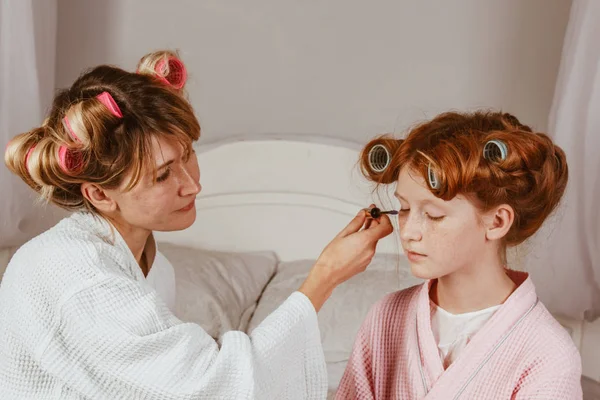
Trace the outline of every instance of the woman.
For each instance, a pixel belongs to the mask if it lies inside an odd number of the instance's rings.
[[[401,243],[415,276],[425,279],[425,283],[387,296],[374,306],[363,323],[337,394],[338,399],[581,399],[581,362],[579,354],[569,335],[538,300],[529,274],[508,269],[505,248],[519,244],[535,233],[559,203],[567,183],[568,169],[564,152],[542,133],[534,133],[513,116],[497,112],[455,113],[450,111],[414,128],[403,141],[387,137],[376,139],[365,147],[362,165],[368,177],[381,184],[396,183],[396,196],[401,208],[398,217]],[[370,168],[369,156],[372,151],[388,151],[392,158],[387,168]]]
[[[0,290],[0,398],[73,399],[109,399],[120,398],[175,399],[217,398],[222,399],[321,399],[326,396],[326,374],[316,314],[336,286],[367,267],[378,240],[393,230],[387,218],[367,225],[363,211],[325,248],[303,285],[249,336],[241,332],[225,333],[219,346],[200,326],[178,320],[146,278],[158,257],[152,232],[180,230],[189,227],[195,220],[194,200],[201,188],[199,167],[191,144],[199,138],[200,127],[191,107],[182,94],[186,77],[184,63],[172,52],[156,52],[143,57],[135,74],[110,66],[99,66],[82,75],[71,88],[56,95],[50,114],[42,126],[14,138],[6,148],[5,163],[46,200],[75,212],[51,229],[22,246],[8,265]]]

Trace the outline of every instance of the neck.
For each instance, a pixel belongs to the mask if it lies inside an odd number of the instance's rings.
[[[430,297],[438,306],[451,313],[458,314],[476,311],[501,304],[510,296],[517,286],[505,272],[504,267],[499,259],[488,263],[475,265],[470,268],[464,268],[437,279],[432,285]]]
[[[128,224],[111,218],[111,222],[123,238],[138,264],[142,267],[145,263],[143,262],[144,250],[145,250],[152,231],[140,228],[134,227]],[[142,269],[145,275],[147,272],[144,267]]]

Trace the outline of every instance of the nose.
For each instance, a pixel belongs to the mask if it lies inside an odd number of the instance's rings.
[[[201,191],[202,187],[199,181],[200,177],[200,173],[190,173],[187,168],[183,168],[184,173],[183,174],[184,176],[181,188],[180,189],[180,195],[183,197],[189,196],[196,195]]]
[[[420,223],[416,217],[410,215],[403,221],[399,220],[400,233],[400,237],[404,242],[413,241],[420,241],[422,238],[422,233]]]
[[[201,191],[202,187],[200,183],[196,180],[192,179],[188,174],[188,178],[186,180],[185,184],[182,186],[181,191],[181,196],[184,197],[194,195],[196,195]]]

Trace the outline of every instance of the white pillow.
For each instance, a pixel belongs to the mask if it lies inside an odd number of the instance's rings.
[[[366,271],[348,280],[336,288],[331,296],[321,309],[318,315],[319,324],[323,346],[327,363],[344,362],[348,360],[358,331],[371,306],[386,294],[409,287],[423,282],[411,275],[409,263],[404,256],[388,255],[376,255]],[[276,274],[263,293],[248,327],[249,333],[268,315],[278,307],[291,293],[299,288],[313,265],[314,260],[300,260],[296,261],[280,263]]]
[[[241,253],[218,252],[166,243],[158,243],[159,250],[172,264],[175,272],[176,288],[176,308],[175,315],[183,321],[196,323],[202,326],[213,338],[217,339],[227,331],[236,330],[245,330],[259,297],[276,270],[277,261],[276,254],[269,252]]]

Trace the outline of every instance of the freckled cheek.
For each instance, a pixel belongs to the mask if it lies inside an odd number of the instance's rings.
[[[148,215],[154,215],[162,213],[166,209],[172,208],[174,203],[173,196],[169,196],[167,191],[161,188],[161,190],[150,190],[138,193],[133,196],[133,200],[131,205],[134,209],[134,211]]]
[[[435,252],[438,256],[442,256],[448,268],[452,268],[453,265],[462,265],[464,261],[474,256],[477,252],[479,245],[476,232],[472,227],[462,226],[453,226],[446,229],[437,228],[438,230],[429,243],[433,246],[437,246]]]
[[[446,229],[438,224],[429,224],[423,234],[423,239],[427,247],[427,251],[432,255],[438,257],[450,257],[456,254],[457,246],[461,246],[461,242],[459,239]]]
[[[441,257],[450,262],[460,256],[462,250],[460,241],[452,240],[453,239],[446,236],[437,236],[432,244],[435,249],[435,253],[438,257]]]

